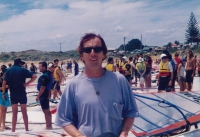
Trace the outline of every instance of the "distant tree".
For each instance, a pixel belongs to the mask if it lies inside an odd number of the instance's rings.
[[[124,45],[123,44],[116,50],[121,51],[119,50],[124,50]]]
[[[136,49],[142,49],[144,47],[139,39],[134,39],[130,40],[126,45],[125,44],[126,50],[131,51],[135,50]]]
[[[172,43],[170,41],[167,45],[167,48],[171,48]]]
[[[180,45],[180,42],[176,40],[175,39],[174,44],[179,45]]]
[[[186,28],[185,38],[186,36],[186,42],[188,43],[192,42],[190,43],[197,41],[198,36],[200,36],[199,32],[199,28],[198,23],[195,18],[193,12],[192,14],[191,12],[189,21]]]

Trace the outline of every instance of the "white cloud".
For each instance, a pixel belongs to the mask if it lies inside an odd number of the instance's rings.
[[[120,32],[124,30],[125,29],[121,26],[117,26],[115,29],[116,32]]]
[[[123,37],[126,36],[126,42],[134,38],[140,39],[142,33],[143,38],[143,43],[147,45],[163,45],[171,41],[178,40],[183,43],[185,36],[185,30],[190,14],[190,9],[193,9],[196,19],[200,23],[199,13],[195,12],[199,10],[195,5],[195,2],[193,6],[188,6],[188,10],[182,8],[177,5],[171,8],[169,3],[173,4],[172,1],[161,1],[156,4],[151,0],[147,1],[129,2],[121,0],[110,0],[102,2],[100,1],[89,1],[59,0],[55,2],[54,0],[45,0],[43,1],[37,0],[33,2],[34,9],[30,9],[23,12],[23,14],[15,15],[6,20],[0,21],[0,35],[1,39],[0,48],[1,51],[18,50],[24,50],[32,48],[43,50],[55,50],[59,51],[59,43],[62,43],[62,50],[68,50],[75,49],[78,45],[82,35],[87,32],[94,32],[102,35],[105,40],[107,45],[110,47],[116,48],[123,44]],[[67,6],[67,9],[62,9],[63,4]],[[183,7],[187,6],[182,1]],[[31,1],[27,0],[20,0],[23,1]]]

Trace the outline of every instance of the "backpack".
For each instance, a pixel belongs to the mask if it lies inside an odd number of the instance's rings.
[[[131,65],[130,64],[126,64],[126,66],[125,66],[128,71],[130,71],[131,67]]]

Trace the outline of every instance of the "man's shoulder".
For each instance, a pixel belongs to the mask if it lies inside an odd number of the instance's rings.
[[[108,78],[114,80],[115,78],[118,79],[124,79],[125,78],[121,73],[117,72],[106,71],[107,74],[106,74]]]

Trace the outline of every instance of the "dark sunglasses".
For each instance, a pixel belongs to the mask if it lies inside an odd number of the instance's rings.
[[[162,57],[162,59],[167,59],[167,57]]]
[[[101,53],[99,52],[103,51],[103,47],[99,47],[97,46],[95,47],[85,47],[81,50],[85,53],[91,53],[92,49],[93,49],[95,53]]]

